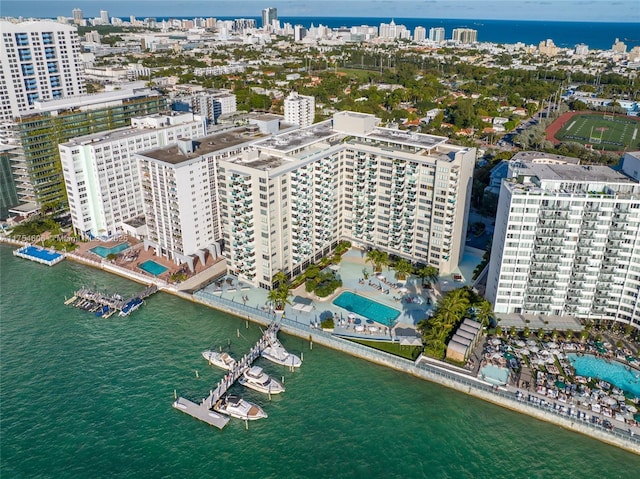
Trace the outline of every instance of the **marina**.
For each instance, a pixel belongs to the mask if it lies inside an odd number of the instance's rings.
[[[30,260],[44,265],[52,266],[62,261],[65,257],[65,255],[45,248],[31,245],[28,245],[13,251],[13,255],[21,258]]]
[[[277,333],[279,329],[279,322],[273,321],[250,351],[239,360],[225,366],[230,372],[219,381],[214,390],[199,404],[182,397],[176,398],[173,407],[202,421],[221,429],[225,427],[229,420],[224,414],[246,420],[253,420],[268,417],[259,406],[248,402],[237,396],[227,394],[228,389],[238,380],[243,384],[247,383],[247,378],[256,377],[253,385],[258,384],[263,388],[255,387],[251,388],[270,394],[276,394],[284,391],[282,385],[262,372],[261,368],[251,367],[252,363],[269,347],[274,347],[277,341],[279,348],[284,349],[277,340]],[[211,362],[210,350],[202,354],[207,360]]]
[[[95,314],[96,317],[108,318],[117,312],[123,317],[136,310],[144,304],[144,299],[159,291],[155,284],[148,287],[139,293],[127,299],[118,294],[109,295],[83,287],[75,292],[71,298],[65,300],[64,305],[71,305],[75,307]]]

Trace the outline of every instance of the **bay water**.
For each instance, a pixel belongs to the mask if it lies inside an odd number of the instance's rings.
[[[284,375],[286,392],[272,398],[234,386],[246,398],[263,406],[269,418],[248,423],[233,419],[220,431],[171,408],[175,392],[194,401],[205,397],[224,372],[208,365],[201,355],[202,350],[222,347],[238,357],[245,353],[261,335],[259,326],[217,311],[159,292],[128,317],[96,318],[93,314],[62,304],[81,285],[126,295],[142,289],[141,285],[67,260],[51,268],[11,256],[12,247],[0,246],[0,476],[4,478],[187,478],[196,477],[335,478],[444,477],[448,478],[549,477],[636,477],[640,468],[640,457],[546,423],[498,407],[445,388],[315,345],[311,351],[307,341],[280,333],[284,346],[305,358],[302,367],[294,373],[261,359],[256,363],[280,380]]]

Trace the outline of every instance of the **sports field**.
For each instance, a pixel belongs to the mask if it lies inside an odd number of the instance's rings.
[[[556,140],[566,142],[570,141],[593,146],[594,149],[616,151],[640,149],[640,121],[628,117],[603,114],[579,114],[570,117],[559,129],[554,135]]]

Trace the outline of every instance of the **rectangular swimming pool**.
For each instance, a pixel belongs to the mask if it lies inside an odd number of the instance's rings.
[[[395,319],[400,315],[399,311],[377,302],[350,292],[344,292],[334,299],[332,303],[348,311],[362,316],[388,326],[392,326]]]
[[[152,260],[148,260],[139,265],[139,268],[150,274],[155,275],[153,276],[158,276],[168,270],[168,268]]]
[[[128,242],[124,242],[110,248],[102,246],[97,246],[89,250],[94,253],[103,258],[105,258],[111,254],[117,254],[121,252],[130,247],[130,245]]]

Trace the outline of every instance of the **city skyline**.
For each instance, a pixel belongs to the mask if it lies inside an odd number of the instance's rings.
[[[270,2],[254,1],[244,2],[240,4],[218,1],[205,2],[196,0],[177,3],[166,1],[139,0],[135,2],[126,2],[122,0],[103,0],[96,2],[84,0],[69,1],[37,0],[3,1],[2,16],[34,16],[34,12],[41,17],[70,16],[74,8],[82,9],[85,17],[100,16],[100,10],[108,10],[111,16],[253,16],[260,16],[262,9],[270,7],[277,8],[280,16],[319,16],[375,18],[367,12],[376,12],[375,17],[416,18],[436,18],[490,20],[578,21],[593,22],[640,22],[640,12],[635,1],[621,0],[613,3],[597,0],[564,0],[553,2],[538,1],[512,2],[504,0],[490,0],[482,3],[468,0],[432,0],[420,2],[411,2],[404,0],[377,1],[372,9],[371,2],[366,2],[367,7],[363,16],[364,0],[353,0],[349,2],[310,0],[303,3],[290,1],[274,1]]]

